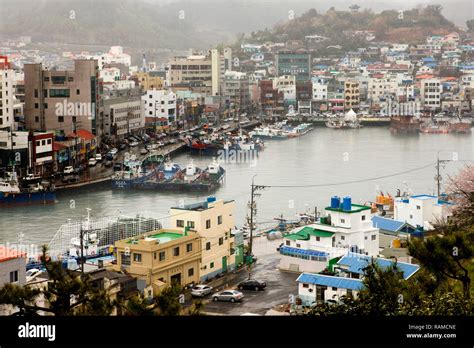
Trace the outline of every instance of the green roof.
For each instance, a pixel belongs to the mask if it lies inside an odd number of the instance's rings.
[[[341,208],[336,208],[326,207],[325,209],[330,211],[334,211],[346,213],[353,213],[360,212],[365,210],[369,210],[372,208],[364,205],[355,204],[351,204],[351,209],[350,211],[346,211]]]
[[[150,235],[146,238],[151,238],[155,239],[161,244],[183,237],[183,234],[172,232],[161,232],[151,235]],[[136,244],[136,240],[132,239],[127,242]]]
[[[307,226],[295,233],[285,236],[285,238],[292,240],[309,240],[309,239],[311,235],[324,238],[328,237],[332,237],[335,233],[317,229]]]

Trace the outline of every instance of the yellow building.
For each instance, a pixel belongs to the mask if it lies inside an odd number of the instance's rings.
[[[118,270],[126,270],[128,274],[135,277],[146,281],[147,286],[152,286],[155,293],[174,281],[184,286],[199,282],[199,271],[201,255],[201,243],[198,233],[190,231],[167,229],[140,235],[139,236],[118,241],[115,244],[117,256],[117,265],[114,267]]]
[[[133,78],[137,83],[140,87],[141,86],[144,91],[156,89],[159,90],[163,89],[163,87],[164,83],[162,78],[153,74],[149,72],[136,72]]]
[[[217,200],[213,197],[208,197],[207,201],[194,204],[184,205],[181,207],[174,207],[170,209],[170,223],[173,228],[179,228],[183,229],[187,227],[191,230],[199,233],[201,240],[201,256],[200,279],[204,281],[219,274],[235,268],[236,252],[242,252],[240,248],[236,248],[234,238],[230,233],[235,224],[233,213],[235,205],[234,201]]]
[[[345,101],[344,105],[346,110],[348,110],[352,109],[357,110],[359,109],[360,99],[360,93],[359,89],[360,85],[359,81],[355,79],[346,79],[344,85],[344,95]]]

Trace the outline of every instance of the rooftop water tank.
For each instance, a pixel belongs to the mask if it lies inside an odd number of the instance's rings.
[[[333,196],[331,199],[331,208],[335,208],[335,209],[339,208],[340,204],[340,198],[337,196]]]
[[[214,202],[216,201],[216,197],[214,196],[208,196],[207,198],[207,202],[209,203]]]
[[[342,207],[343,211],[351,211],[351,197],[347,196],[343,198],[343,200]]]

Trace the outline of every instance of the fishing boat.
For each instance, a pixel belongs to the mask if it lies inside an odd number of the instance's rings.
[[[124,162],[122,169],[113,174],[111,182],[114,189],[129,189],[133,188],[135,184],[146,180],[156,172],[164,162],[164,157],[161,155],[151,154],[141,161],[138,161],[134,158],[130,158],[129,160]]]
[[[5,205],[10,206],[44,204],[55,203],[56,197],[54,187],[48,183],[32,182],[27,183],[27,187],[21,187],[15,171],[7,173],[6,177],[0,180],[0,206]]]
[[[195,154],[213,156],[217,154],[219,150],[223,150],[223,144],[219,142],[205,139],[206,140],[194,139],[185,139],[186,145],[189,150],[191,154]]]
[[[449,121],[449,128],[451,132],[456,133],[462,133],[466,134],[471,132],[472,122],[472,121],[467,119],[463,119],[460,115],[457,115],[457,117]]]
[[[420,118],[412,115],[405,116],[392,116],[390,119],[390,129],[391,133],[396,134],[415,134],[419,133],[420,129],[421,122]]]

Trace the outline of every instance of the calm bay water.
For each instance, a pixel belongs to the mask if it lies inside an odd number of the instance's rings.
[[[291,219],[298,213],[317,206],[319,210],[329,204],[330,197],[335,194],[341,196],[350,195],[356,203],[373,200],[379,190],[395,194],[397,188],[404,190],[404,180],[414,193],[436,193],[435,166],[437,152],[441,150],[440,158],[448,160],[458,159],[447,163],[442,171],[445,181],[449,175],[455,174],[461,167],[474,160],[474,137],[470,135],[438,135],[392,136],[386,128],[364,128],[356,130],[335,130],[324,128],[317,128],[305,136],[283,141],[267,141],[265,150],[260,153],[256,161],[248,163],[222,163],[227,172],[224,186],[213,193],[218,199],[235,200],[236,204],[235,218],[237,226],[241,226],[245,221],[252,177],[256,174],[255,183],[267,185],[312,185],[341,183],[365,180],[402,172],[432,164],[426,168],[400,175],[355,183],[317,187],[293,188],[268,188],[262,191],[257,201],[257,222],[268,222],[280,214]],[[107,188],[96,188],[92,190],[72,191],[59,193],[55,205],[7,208],[0,208],[0,243],[17,243],[20,232],[24,234],[23,243],[42,243],[49,242],[61,225],[69,219],[77,219],[86,214],[86,208],[91,208],[94,216],[112,216],[120,214],[131,216],[138,214],[150,217],[162,218],[165,228],[168,222],[166,218],[170,207],[205,199],[206,193],[164,193],[149,191],[133,191],[129,192],[113,191]],[[188,154],[181,154],[172,159],[184,167],[192,157]],[[211,162],[211,158],[194,156],[194,163],[202,168]]]

